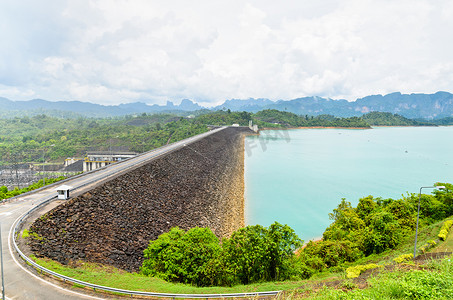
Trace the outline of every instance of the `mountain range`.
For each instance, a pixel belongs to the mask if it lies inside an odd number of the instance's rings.
[[[231,99],[216,107],[206,108],[189,99],[183,99],[178,106],[169,100],[165,105],[149,105],[143,102],[139,102],[108,106],[88,102],[72,101],[59,101],[55,102],[39,99],[24,101],[14,101],[0,97],[0,117],[10,117],[28,115],[45,114],[70,117],[80,116],[93,117],[109,117],[145,113],[178,113],[185,114],[202,110],[223,110],[256,112],[266,109],[273,109],[295,113],[301,115],[317,115],[328,114],[340,117],[360,116],[372,111],[389,112],[413,119],[437,119],[453,116],[453,94],[446,92],[439,92],[432,94],[402,94],[397,92],[385,95],[373,95],[360,98],[355,101],[348,101],[343,99],[337,100],[315,96],[294,99],[273,101],[263,98],[256,99],[250,98],[245,100],[237,99]]]

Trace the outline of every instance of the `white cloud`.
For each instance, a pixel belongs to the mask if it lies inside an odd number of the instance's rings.
[[[206,103],[218,103],[228,98],[266,97],[273,99],[288,99],[302,96],[315,95],[352,100],[372,93],[403,92],[432,92],[450,89],[453,80],[451,58],[453,43],[450,38],[453,25],[453,6],[450,1],[386,1],[359,0],[299,1],[195,1],[82,1],[8,1],[0,3],[0,29],[3,39],[0,55],[0,95],[15,99],[38,97],[53,100],[80,100],[111,104],[123,102],[142,101],[163,103],[167,100],[190,98]]]

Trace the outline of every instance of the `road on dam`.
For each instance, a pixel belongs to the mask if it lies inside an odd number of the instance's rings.
[[[17,257],[11,241],[12,237],[12,228],[21,216],[40,203],[56,196],[55,188],[63,183],[57,183],[50,187],[5,201],[0,206],[0,216],[2,249],[4,269],[4,282],[6,299],[44,299],[48,300],[57,299],[106,299],[99,295],[94,295],[83,294],[79,291],[72,290],[58,286],[57,284],[45,280],[38,276],[25,265],[21,259]],[[73,187],[72,191],[76,191],[78,193],[86,191],[97,185],[145,164],[150,161],[201,139],[207,136],[222,130],[227,127],[221,127],[199,135],[153,150],[124,161],[119,162],[75,177],[64,182],[65,184]]]

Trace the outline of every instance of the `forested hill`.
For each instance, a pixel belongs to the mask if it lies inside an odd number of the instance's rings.
[[[419,121],[411,119],[406,118],[397,114],[394,114],[386,112],[371,112],[362,116],[363,120],[370,125],[375,126],[434,126],[435,124],[424,121]]]
[[[300,116],[293,113],[275,110],[263,110],[253,115],[255,121],[259,126],[264,127],[334,127],[359,128],[370,128],[369,124],[361,118],[357,117],[341,118],[330,115],[309,116],[309,115]]]

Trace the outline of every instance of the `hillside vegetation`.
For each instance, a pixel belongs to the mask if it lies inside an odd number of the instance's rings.
[[[430,125],[426,122],[413,120],[406,118],[400,115],[386,112],[370,112],[370,113],[363,115],[362,118],[364,121],[371,125],[378,126],[417,126]]]
[[[317,273],[335,268],[342,270],[344,266],[369,256],[379,254],[387,250],[396,248],[408,238],[412,238],[415,230],[417,211],[418,195],[413,194],[398,200],[377,198],[370,196],[361,198],[355,208],[343,199],[338,206],[329,216],[333,223],[325,230],[322,241],[310,242],[294,256],[294,251],[302,242],[290,227],[275,223],[268,229],[258,226],[249,226],[234,233],[230,239],[224,239],[221,244],[208,229],[193,229],[185,233],[176,229],[151,242],[145,253],[145,261],[142,268],[144,274],[156,276],[166,280],[199,285],[230,285],[236,283],[245,284],[262,281],[283,280],[291,278],[306,279]],[[437,191],[432,195],[423,195],[421,200],[420,221],[421,228],[442,220],[453,214],[453,184],[438,184],[447,186],[446,191]],[[447,222],[445,229],[444,239],[453,222]],[[431,246],[424,244],[423,251]],[[187,257],[184,253],[194,253]]]
[[[61,161],[68,157],[83,157],[86,151],[120,151],[127,151],[142,152],[201,133],[205,132],[209,129],[205,125],[174,115],[143,115],[134,117],[130,116],[112,119],[89,119],[85,118],[71,119],[60,119],[43,115],[39,116],[9,119],[0,119],[0,153],[3,163],[28,162],[42,162],[49,159],[53,161],[57,160]]]
[[[59,118],[42,115],[28,117],[5,119],[0,119],[0,164],[16,164],[25,162],[42,163],[49,160],[61,162],[68,157],[83,157],[87,151],[124,151],[143,152],[207,131],[207,124],[216,126],[238,124],[242,126],[248,126],[250,120],[261,128],[335,127],[350,128],[370,128],[370,125],[401,126],[414,126],[427,125],[427,123],[408,119],[398,115],[389,113],[372,112],[360,117],[339,118],[331,115],[320,115],[316,116],[298,115],[290,112],[268,109],[254,113],[225,110],[205,113],[197,116],[185,117],[169,114],[143,114],[136,116],[97,119],[91,118]]]

